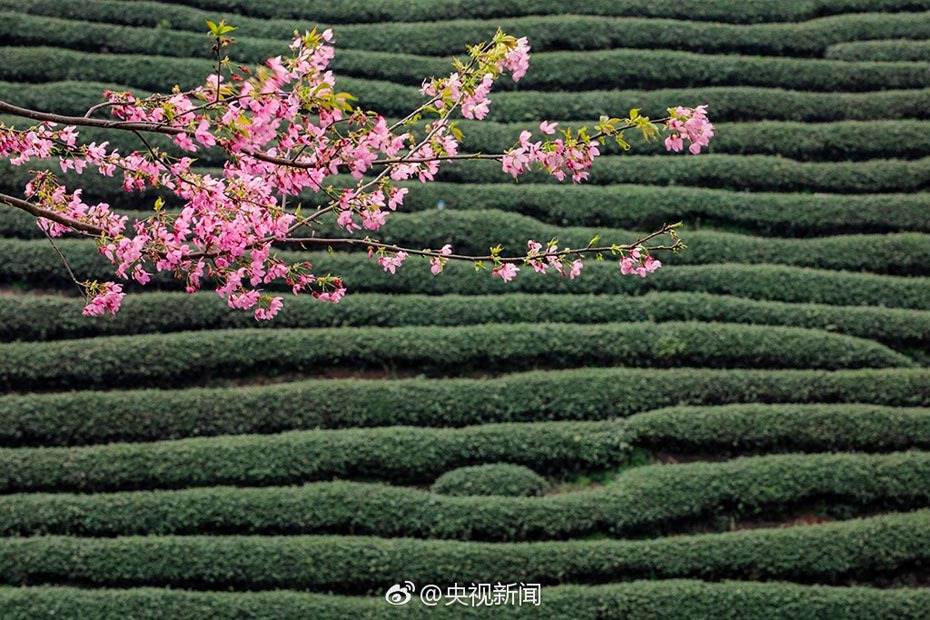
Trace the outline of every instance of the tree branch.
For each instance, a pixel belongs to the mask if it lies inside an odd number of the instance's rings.
[[[70,116],[41,112],[18,106],[0,100],[0,111],[20,117],[45,122],[52,122],[67,125],[81,126],[132,131],[141,131],[171,135],[185,133],[184,129],[156,123],[133,122],[117,120],[105,120],[83,117]]]
[[[101,236],[107,234],[107,231],[100,227],[74,220],[54,211],[47,210],[33,203],[15,197],[0,193],[0,203],[19,209],[38,217],[44,218],[74,229],[92,236]]]

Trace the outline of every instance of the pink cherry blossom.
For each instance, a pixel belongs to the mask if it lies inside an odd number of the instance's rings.
[[[407,256],[406,252],[401,251],[391,256],[386,255],[379,257],[378,262],[384,269],[388,273],[395,274],[397,269],[402,265]]]
[[[508,282],[513,279],[520,270],[517,266],[512,263],[504,263],[492,269],[492,276],[500,277],[504,282]]]
[[[714,127],[706,115],[707,105],[701,105],[694,108],[677,107],[670,110],[671,117],[667,123],[668,129],[672,132],[665,140],[666,150],[678,152],[684,148],[684,140],[690,141],[689,152],[693,154],[699,154],[702,148],[707,146],[714,135]]]
[[[542,121],[539,126],[540,131],[544,134],[549,135],[554,134],[559,123],[550,123],[546,121]]]
[[[576,259],[571,263],[570,267],[569,276],[568,274],[569,279],[574,279],[580,275],[584,266],[584,265],[581,259]]]
[[[430,258],[431,272],[433,275],[437,275],[442,272],[445,264],[449,260],[435,256]],[[443,257],[452,254],[452,248],[450,244],[446,244],[438,251]]]
[[[125,295],[122,291],[122,286],[111,282],[106,282],[101,285],[97,285],[95,294],[90,297],[82,313],[84,316],[98,316],[106,312],[114,314],[119,310],[122,300]]]
[[[283,301],[281,297],[273,297],[268,303],[268,307],[260,307],[256,309],[254,315],[257,320],[271,320],[280,310],[283,306]]]

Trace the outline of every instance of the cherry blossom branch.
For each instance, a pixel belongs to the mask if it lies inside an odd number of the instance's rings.
[[[337,238],[310,237],[306,238],[287,238],[286,243],[311,243],[325,245],[340,245],[372,247],[392,252],[405,252],[405,254],[475,262],[480,261],[521,262],[527,260],[527,256],[500,257],[492,254],[483,256],[446,253],[426,249],[416,250],[365,238]],[[682,248],[682,242],[677,239],[673,245],[643,246],[650,240],[671,233],[681,227],[682,222],[668,224],[653,232],[640,237],[636,241],[624,245],[596,246],[591,243],[581,248],[534,254],[528,258],[534,259],[551,258],[559,258],[591,252],[596,253],[627,251],[638,248],[661,251],[674,251]]]
[[[95,119],[82,116],[78,117],[38,111],[14,105],[0,100],[0,111],[20,117],[44,122],[61,123],[59,124],[131,131],[141,131],[171,135],[185,133],[185,129],[160,123]]]
[[[106,235],[107,231],[100,227],[73,219],[54,211],[48,210],[25,200],[21,199],[0,192],[0,203],[22,210],[38,218],[44,218],[71,228],[91,236],[99,237]]]
[[[338,92],[329,66],[334,54],[332,30],[296,34],[290,46],[293,54],[270,58],[257,70],[229,71],[229,60],[219,53],[232,26],[207,22],[216,43],[216,72],[192,90],[137,99],[130,93],[103,92],[108,102],[90,108],[83,117],[41,112],[0,101],[0,112],[35,121],[25,132],[0,124],[0,153],[14,165],[57,158],[62,171],[80,174],[89,166],[107,177],[121,170],[125,191],[163,188],[184,201],[179,213],[163,211],[163,197],[156,199],[153,214],[126,227],[129,216],[112,213],[106,203],[85,204],[79,187],[70,191],[45,167],[26,185],[25,200],[0,193],[0,203],[29,212],[49,239],[71,231],[96,237],[98,250],[114,264],[116,276],[146,285],[154,271],[173,273],[186,282],[188,293],[199,289],[206,276],[231,307],[255,311],[256,320],[269,320],[281,309],[283,299],[267,293],[264,286],[281,279],[297,294],[304,290],[321,300],[338,302],[346,290],[339,276],[314,274],[311,262],[287,263],[271,249],[286,244],[363,246],[392,275],[409,254],[428,257],[432,274],[438,275],[449,260],[470,261],[478,268],[493,262],[492,276],[510,282],[525,264],[539,274],[551,268],[570,280],[581,275],[585,253],[619,255],[620,274],[646,276],[662,266],[649,252],[683,250],[675,223],[623,245],[597,245],[597,236],[582,248],[570,249],[528,240],[525,256],[502,256],[502,247],[492,247],[487,255],[454,254],[451,245],[421,251],[352,235],[353,230],[377,231],[402,204],[409,188],[394,185],[411,178],[431,182],[445,161],[500,161],[501,171],[515,178],[533,169],[576,183],[586,180],[605,138],[613,138],[625,150],[624,130],[637,128],[650,140],[667,128],[666,149],[698,154],[714,134],[704,106],[669,108],[669,117],[654,122],[631,109],[628,118],[601,118],[590,136],[585,126],[556,133],[557,122],[540,122],[541,140],[533,140],[535,131],[522,130],[517,141],[502,153],[459,153],[463,134],[449,121],[457,111],[465,118],[481,120],[488,116],[492,84],[503,74],[518,82],[529,68],[529,43],[498,31],[490,42],[471,47],[467,64],[457,60],[449,77],[425,80],[420,90],[429,99],[390,128],[382,115],[353,106],[351,94]],[[162,134],[186,152],[220,147],[227,155],[222,175],[197,174],[192,160],[155,147],[145,134]],[[132,132],[145,147],[123,156],[105,143],[77,144],[78,126]],[[123,293],[120,284],[86,282],[86,315],[117,312]],[[288,210],[289,198],[307,189],[326,194],[330,203],[305,215],[300,208]],[[336,211],[336,224],[347,232],[346,237],[318,237],[312,223]],[[348,169],[358,182],[340,191],[324,181]],[[95,111],[110,106],[115,120],[92,119]],[[399,135],[393,130],[413,123],[418,125]],[[420,128],[421,116],[439,117]],[[664,233],[672,240],[667,243],[656,241]],[[336,126],[347,122],[345,133]]]
[[[472,262],[496,261],[502,263],[522,263],[530,259],[564,258],[570,256],[577,256],[586,253],[602,253],[643,249],[650,251],[673,251],[681,249],[683,244],[679,241],[671,245],[644,246],[642,241],[622,245],[600,246],[589,245],[582,248],[539,253],[528,257],[524,255],[520,256],[500,257],[492,254],[484,255],[443,254],[439,251],[427,250],[416,250],[392,244],[378,242],[369,239],[309,237],[310,238],[290,238],[284,241],[288,243],[308,243],[331,246],[335,245],[362,246],[398,253],[403,252],[408,255],[415,255],[434,258]],[[653,238],[668,231],[653,233],[646,238]]]

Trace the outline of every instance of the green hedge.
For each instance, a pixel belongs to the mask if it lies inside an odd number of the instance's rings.
[[[879,233],[909,230],[930,232],[930,193],[857,195],[849,194],[800,194],[741,192],[691,187],[627,185],[600,186],[590,185],[573,186],[493,183],[464,185],[445,183],[413,184],[405,200],[404,210],[436,210],[437,201],[443,200],[449,210],[497,209],[520,212],[551,224],[566,226],[603,226],[641,230],[653,230],[670,221],[687,221],[689,230],[702,225],[735,228],[763,234],[786,235],[816,235],[850,233]]]
[[[514,497],[543,495],[549,487],[548,482],[537,473],[528,467],[509,463],[488,463],[490,464],[462,467],[448,471],[435,480],[429,489],[434,493],[451,496],[509,496]]]
[[[6,536],[58,534],[100,537],[135,535],[204,534],[342,534],[441,539],[500,541],[544,540],[596,535],[626,536],[679,530],[693,520],[770,517],[824,500],[848,502],[846,509],[924,505],[930,500],[930,457],[927,453],[909,452],[882,456],[846,455],[790,455],[744,458],[722,463],[698,463],[641,467],[626,472],[618,480],[598,489],[541,497],[501,497],[512,477],[502,478],[486,492],[497,497],[456,497],[390,485],[338,481],[291,487],[255,488],[223,487],[179,490],[82,494],[56,493],[25,493],[0,496],[0,531]],[[519,483],[536,492],[543,481],[538,479]],[[477,494],[459,482],[454,489],[464,496]]]
[[[609,83],[619,87],[650,89],[677,86],[750,86],[791,88],[795,90],[828,92],[880,90],[884,88],[921,88],[926,86],[928,65],[924,63],[877,63],[732,55],[709,55],[675,51],[623,50],[575,52],[555,52],[534,55],[530,71],[520,83],[520,87],[545,91],[602,88]],[[413,78],[422,67],[413,63],[403,74],[394,67],[378,72],[368,64],[375,62],[374,54],[354,58],[344,52],[343,71],[362,77],[420,83]],[[390,57],[382,56],[380,62],[391,62]]]
[[[872,341],[811,329],[718,323],[676,322],[654,323],[643,322],[593,325],[549,324],[486,325],[451,327],[343,328],[212,331],[82,339],[57,342],[7,343],[0,361],[0,388],[9,391],[19,391],[133,386],[172,387],[213,379],[254,376],[267,377],[292,373],[322,374],[336,369],[373,370],[389,373],[407,370],[429,375],[492,372],[583,366],[692,366],[734,368],[801,368],[822,369],[908,367],[917,365],[911,359]]]
[[[463,19],[436,22],[360,24],[341,24],[335,27],[337,48],[342,48],[442,56],[461,53],[467,45],[490,39],[499,26],[509,33],[528,37],[534,52],[620,48],[677,49],[707,53],[734,52],[763,55],[820,56],[832,44],[871,39],[917,39],[930,37],[930,17],[925,13],[856,13],[820,18],[805,22],[740,25],[647,18],[615,18],[585,15],[533,16],[487,20]],[[0,3],[5,14],[0,22],[0,31],[7,40],[21,44],[49,44],[88,51],[137,52],[173,56],[209,56],[203,33],[205,19],[218,20],[216,11],[204,11],[184,6],[149,3],[141,10],[127,10],[124,4],[97,2],[91,15],[79,1],[33,2],[25,6],[6,0]],[[257,45],[278,44],[290,38],[294,30],[307,30],[311,24],[305,20],[264,20],[229,14],[226,18],[247,37],[236,37],[235,58],[259,62],[279,52],[265,53]],[[80,25],[59,18],[83,20]]]
[[[627,430],[630,442],[641,448],[711,454],[744,453],[754,451],[872,451],[930,447],[930,434],[928,410],[854,404],[842,405],[769,404],[748,403],[710,407],[679,406],[649,411],[626,418],[623,425]]]
[[[157,390],[85,391],[53,394],[0,396],[0,445],[70,445],[119,441],[151,441],[203,435],[270,433],[298,429],[361,427],[404,425],[431,427],[554,420],[595,420],[630,415],[659,407],[743,403],[865,403],[904,407],[930,407],[930,371],[913,369],[839,371],[719,370],[689,369],[590,369],[523,373],[479,381],[467,379],[371,381],[361,380],[315,380],[254,387]]]
[[[927,135],[928,122],[899,120],[895,121],[844,121],[832,123],[804,123],[771,121],[715,124],[715,135],[708,148],[709,153],[748,155],[777,155],[797,160],[861,160],[886,157],[900,159],[925,157],[930,150],[930,139]],[[470,121],[460,121],[459,126],[464,135],[462,151],[485,152],[501,152],[516,143],[522,130],[536,128],[526,122],[510,124]],[[661,141],[644,142],[640,134],[629,133],[628,137],[631,145],[630,154],[658,154],[669,155]],[[601,153],[616,154],[623,153],[614,141],[607,141],[601,149]],[[581,123],[562,120],[560,127],[577,128]],[[139,149],[139,145],[126,138],[128,150]],[[589,128],[595,123],[587,123]]]
[[[493,543],[354,537],[312,537],[178,536],[89,539],[63,537],[7,538],[0,541],[0,581],[11,584],[28,584],[38,580],[100,586],[172,585],[216,589],[223,588],[327,590],[350,592],[382,591],[392,584],[409,580],[416,583],[523,582],[548,584],[566,582],[682,577],[843,581],[877,573],[905,569],[930,559],[930,512],[920,511],[826,525],[685,536],[639,541],[610,540],[520,543]]]
[[[9,60],[0,67],[0,79],[16,82],[45,82],[66,80],[81,81],[112,81],[135,88],[167,92],[177,83],[184,91],[202,84],[210,73],[210,59],[184,59],[145,55],[90,54],[51,47],[1,47],[0,52]]]
[[[394,327],[424,325],[446,326],[516,322],[599,323],[622,321],[716,321],[814,328],[880,341],[898,349],[930,343],[930,312],[877,307],[838,307],[815,304],[786,304],[696,293],[649,293],[640,297],[603,295],[573,296],[512,294],[491,296],[444,296],[359,294],[347,296],[339,305],[322,304],[307,296],[291,298],[273,322],[257,323],[250,314],[229,309],[225,302],[209,291],[191,295],[183,293],[152,292],[126,297],[118,314],[90,320],[81,315],[84,300],[50,295],[9,295],[0,297],[0,341],[56,340],[111,335],[126,335],[233,328],[338,327]]]
[[[493,278],[488,271],[476,272],[470,264],[450,263],[438,278],[428,274],[426,261],[412,259],[392,276],[362,253],[302,253],[281,251],[276,254],[287,262],[312,260],[318,274],[338,274],[343,277],[351,293],[456,294],[487,295],[507,292],[577,294],[643,294],[650,291],[682,291],[732,295],[753,299],[851,306],[867,305],[930,310],[930,278],[902,277],[769,265],[714,264],[693,266],[683,265],[666,267],[647,278],[621,276],[616,261],[590,262],[581,277],[571,280],[561,278],[554,274],[521,273],[509,284]],[[46,241],[0,240],[0,283],[26,283],[34,287],[56,286],[73,292],[74,286],[59,258]],[[114,278],[113,268],[91,243],[84,240],[61,240],[56,242],[79,279],[110,280]],[[176,291],[182,286],[165,274],[159,274],[147,289],[166,288]],[[135,288],[127,283],[127,291]]]
[[[127,90],[124,86],[91,81],[64,81],[35,84],[22,84],[0,81],[0,98],[17,105],[42,111],[81,116],[91,107],[103,101],[102,92],[106,90]],[[144,97],[151,93],[144,91],[133,91],[137,96]]]
[[[920,588],[876,589],[861,587],[802,586],[783,583],[721,582],[663,580],[592,586],[560,586],[541,589],[541,606],[497,606],[493,614],[498,618],[544,618],[548,620],[652,620],[656,618],[729,618],[733,620],[887,620],[924,620],[930,601],[930,594]],[[414,598],[408,606],[393,607],[385,603],[381,592],[374,598],[347,597],[300,592],[197,592],[173,589],[134,588],[117,590],[43,586],[24,588],[0,587],[0,613],[9,620],[47,620],[51,615],[61,620],[162,620],[169,617],[196,620],[242,619],[259,620],[353,619],[375,620],[405,618],[487,618],[486,607],[441,606],[427,607]]]
[[[893,40],[844,42],[830,46],[825,53],[828,58],[851,61],[881,61],[885,62],[904,61],[918,61],[925,62],[930,60],[930,41],[910,41],[902,39]]]
[[[675,86],[759,86],[821,92],[919,88],[926,86],[927,64],[910,62],[884,63],[730,55],[697,54],[677,51],[621,49],[617,50],[543,53],[534,55],[532,68],[520,83],[520,88],[547,91],[583,90],[601,88],[606,84],[622,88],[654,89]],[[182,37],[178,44],[190,48],[196,58],[175,58],[188,54],[155,55],[162,45],[170,45],[170,34],[159,44],[145,44],[144,36],[137,42],[131,41],[131,33],[124,33],[123,42],[108,54],[94,54],[53,47],[2,47],[4,55],[10,55],[13,65],[0,67],[0,78],[26,82],[72,79],[99,79],[124,83],[140,88],[157,89],[179,83],[183,89],[199,85],[211,71],[206,36],[198,43],[190,37]],[[427,77],[448,73],[450,68],[448,59],[388,52],[343,49],[338,51],[330,65],[336,74],[417,86]],[[245,40],[241,57],[234,48],[230,55],[241,62],[257,62],[286,50],[286,38],[277,43],[263,39]],[[10,42],[60,44],[62,36],[54,36],[47,41],[38,33],[25,42],[19,36]],[[509,90],[516,87],[512,81],[500,80],[497,89]],[[133,63],[138,63],[138,73],[129,70]],[[199,54],[193,51],[198,47],[205,50]]]
[[[486,425],[453,429],[426,429],[402,427],[316,431],[297,431],[284,434],[184,439],[172,442],[117,444],[79,448],[0,449],[0,488],[7,492],[38,490],[75,490],[90,491],[220,485],[263,486],[342,478],[385,480],[400,483],[429,483],[445,471],[466,465],[506,461],[533,466],[548,472],[572,472],[588,469],[601,469],[624,463],[630,453],[623,428],[608,422],[552,422],[528,425]]]
[[[769,88],[736,86],[681,89],[660,89],[649,91],[615,90],[563,93],[527,92],[506,92],[494,96],[488,120],[503,122],[536,121],[543,118],[574,119],[590,122],[601,114],[615,114],[636,106],[645,114],[660,118],[667,108],[679,105],[709,104],[713,121],[783,120],[806,122],[824,122],[842,120],[886,120],[902,118],[929,118],[928,104],[930,89],[914,90],[894,90],[866,93],[816,93]],[[415,89],[366,80],[343,79],[340,83],[359,96],[362,104],[380,110],[385,114],[404,114],[420,103]]]
[[[591,123],[601,115],[623,113],[636,106],[649,115],[661,117],[670,106],[710,103],[714,122],[768,120],[780,120],[804,122],[826,122],[846,120],[930,119],[930,89],[880,91],[868,93],[817,93],[753,87],[709,87],[686,89],[663,89],[651,91],[609,90],[570,93],[520,92],[503,92],[494,96],[488,120],[502,122],[539,122],[541,118],[572,120]],[[101,101],[103,89],[128,90],[126,84],[105,84],[94,81],[64,81],[39,84],[17,84],[0,80],[0,97],[17,104],[62,113],[81,115],[91,106]],[[341,78],[339,85],[360,98],[359,105],[388,116],[404,116],[421,104],[423,99],[416,88],[369,80]],[[148,94],[144,89],[131,88],[139,97]]]
[[[794,192],[879,193],[919,191],[930,187],[930,157],[904,161],[892,159],[855,162],[801,162],[769,156],[704,154],[700,156],[611,156],[599,158],[590,172],[589,182],[596,185],[627,183],[654,185],[685,185],[740,190]],[[483,183],[502,182],[500,163],[491,161],[448,162],[437,175],[437,180],[463,183]],[[525,183],[542,182],[557,184],[546,172],[533,171],[520,178]]]
[[[606,0],[596,0],[585,3],[582,10],[549,0],[520,0],[504,4],[490,0],[476,0],[465,5],[455,0],[413,0],[402,4],[391,0],[350,0],[334,4],[318,0],[269,0],[257,5],[247,0],[167,0],[173,4],[184,4],[207,10],[235,11],[244,15],[265,18],[318,19],[335,23],[361,23],[391,21],[432,21],[459,18],[489,18],[512,17],[533,14],[551,14],[580,13],[594,15],[632,17],[674,17],[697,21],[717,21],[737,23],[780,21],[798,21],[826,15],[872,11],[930,10],[930,3],[925,0],[792,0],[776,3],[742,5],[731,0],[709,0],[696,7],[671,0],[632,0],[620,4]]]

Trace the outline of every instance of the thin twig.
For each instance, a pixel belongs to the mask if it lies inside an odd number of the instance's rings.
[[[81,296],[86,298],[86,290],[85,285],[77,280],[75,275],[66,258],[47,231],[43,230],[43,232],[53,248],[60,258],[64,265],[70,277],[77,287]]]

